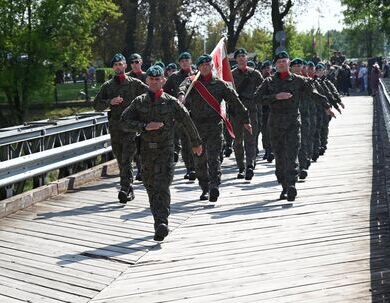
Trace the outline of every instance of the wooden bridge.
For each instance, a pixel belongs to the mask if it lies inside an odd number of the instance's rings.
[[[343,114],[331,122],[329,143],[327,153],[311,166],[307,180],[297,184],[298,196],[293,203],[278,200],[280,188],[275,180],[273,164],[258,160],[254,179],[250,182],[235,179],[237,172],[232,157],[224,161],[220,200],[215,205],[199,200],[200,190],[197,184],[183,180],[184,170],[182,163],[178,163],[172,189],[172,213],[170,217],[171,233],[161,245],[153,241],[153,219],[150,213],[146,192],[140,182],[135,185],[135,200],[122,207],[116,200],[118,177],[114,176],[90,183],[73,192],[60,195],[0,219],[0,303],[27,302],[41,303],[54,302],[89,302],[93,303],[162,302],[273,302],[282,303],[308,302],[325,303],[390,302],[389,231],[389,215],[384,188],[382,145],[373,125],[376,121],[372,97],[353,96],[345,99],[346,109]]]

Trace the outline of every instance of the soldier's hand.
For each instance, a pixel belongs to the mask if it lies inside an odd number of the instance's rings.
[[[253,132],[252,125],[249,123],[248,124],[244,124],[244,127],[252,136]]]
[[[345,109],[345,106],[343,102],[341,102],[339,103],[342,108]]]
[[[112,104],[110,105],[118,105],[122,103],[123,102],[123,98],[119,96],[117,97],[116,97],[112,99],[111,99],[110,103]]]
[[[277,94],[276,95],[276,99],[279,100],[287,100],[291,98],[292,98],[293,95],[291,93],[287,92],[281,92]]]
[[[202,152],[203,152],[203,148],[202,145],[197,146],[192,148],[193,153],[197,155],[197,156],[201,156]]]
[[[334,112],[329,108],[330,109],[326,109],[326,114],[334,118],[336,118],[336,116]]]
[[[179,102],[183,104],[185,103],[185,96],[182,94],[181,93],[178,97]]]
[[[149,122],[146,126],[145,129],[146,131],[150,131],[157,130],[163,127],[164,125],[164,123],[162,122],[157,122],[151,121],[153,122]]]

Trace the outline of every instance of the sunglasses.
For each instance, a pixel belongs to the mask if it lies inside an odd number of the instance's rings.
[[[138,60],[133,60],[135,61],[131,61],[131,64],[138,64],[141,62]]]

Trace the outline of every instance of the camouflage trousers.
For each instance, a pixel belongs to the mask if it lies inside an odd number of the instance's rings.
[[[302,170],[307,170],[309,166],[309,156],[310,134],[310,115],[306,114],[305,115],[301,115],[302,119],[301,120],[301,142],[298,156],[299,162],[299,169]]]
[[[329,124],[331,117],[327,115],[325,111],[323,109],[323,121],[320,135],[321,137],[321,147],[326,147],[328,143],[329,125]]]
[[[296,183],[298,176],[298,154],[300,146],[300,128],[301,126],[299,113],[291,113],[287,114],[273,113],[271,111],[269,118],[270,141],[275,158],[275,164],[277,181],[285,188]]]
[[[200,156],[194,155],[195,163],[195,168],[200,187],[204,190],[208,190],[211,188],[218,187],[220,182],[221,174],[221,168],[220,155],[222,148],[223,127],[223,123],[221,122],[217,124],[215,122],[211,123],[197,123],[195,120],[195,124],[198,130],[200,136],[202,140],[203,152]]]
[[[313,155],[313,150],[317,125],[317,108],[315,104],[313,104],[310,108],[310,124],[309,137],[308,156],[309,159],[312,159]]]
[[[317,107],[316,120],[316,125],[314,137],[313,150],[313,154],[312,158],[318,158],[319,156],[319,149],[321,146],[321,132],[323,121],[323,113],[324,109],[320,106]]]
[[[117,160],[120,173],[120,185],[122,190],[128,190],[133,181],[133,174],[132,161],[135,155],[137,149],[135,141],[135,133],[131,133],[125,132],[117,128],[110,128],[110,133],[112,149],[115,156]]]
[[[175,151],[178,152],[176,145],[177,143],[176,139],[177,140],[179,140],[181,144],[181,152],[183,160],[184,163],[187,170],[191,170],[191,171],[195,170],[194,156],[193,156],[191,144],[187,134],[180,127],[180,125],[176,123],[175,127]]]
[[[252,135],[244,128],[244,124],[236,119],[233,118],[231,121],[233,126],[235,137],[233,145],[235,155],[237,166],[241,172],[245,169],[244,156],[245,152],[246,167],[250,166],[254,168],[255,167],[256,153],[256,135],[258,132],[258,128],[257,111],[249,112],[252,129]]]
[[[262,122],[261,126],[262,140],[262,145],[264,149],[268,149],[271,148],[271,144],[270,139],[268,122],[269,116],[269,111],[262,113]]]
[[[146,189],[148,196],[151,210],[154,220],[155,228],[162,223],[168,224],[168,217],[170,213],[170,204],[171,198],[169,186],[171,185],[174,174],[174,146],[173,142],[155,143],[150,143],[141,141],[141,162],[143,183]]]

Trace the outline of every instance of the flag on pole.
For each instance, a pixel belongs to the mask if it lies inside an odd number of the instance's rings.
[[[226,38],[222,38],[218,43],[212,52],[211,55],[213,62],[213,74],[217,77],[227,82],[230,82],[233,86],[234,84],[233,76],[231,70],[229,61],[225,41],[226,43]]]

